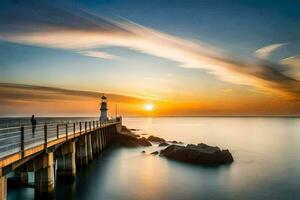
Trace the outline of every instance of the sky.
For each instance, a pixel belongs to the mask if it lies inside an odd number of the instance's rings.
[[[112,117],[117,113],[127,116],[159,116],[272,115],[300,115],[300,2],[295,0],[269,1],[243,0],[239,1],[227,0],[189,0],[185,1],[177,0],[130,0],[70,0],[64,1],[2,0],[0,4],[0,116],[28,116],[34,113],[38,116],[98,116],[100,99],[103,92],[108,97],[109,113]],[[154,108],[151,112],[145,109],[145,104],[152,104]]]

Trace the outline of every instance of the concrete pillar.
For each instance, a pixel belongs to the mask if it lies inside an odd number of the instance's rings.
[[[110,127],[109,136],[109,143],[111,144],[112,143],[112,139],[113,133],[114,125]]]
[[[88,160],[93,160],[93,156],[92,145],[92,140],[91,133],[87,135],[87,146]]]
[[[106,127],[104,131],[104,139],[105,143],[103,144],[105,144],[105,148],[106,148],[108,144],[107,137],[108,128]]]
[[[112,142],[114,142],[116,134],[117,134],[117,125],[116,123],[113,127],[112,132]]]
[[[104,150],[106,146],[105,133],[105,129],[107,128],[103,128],[101,136],[102,138],[102,143],[103,147],[102,145],[102,150]]]
[[[43,198],[48,198],[52,196],[54,191],[54,164],[53,153],[51,152],[49,153],[44,153],[42,156],[42,166],[44,166],[36,171],[35,172],[35,198],[40,198],[45,197]]]
[[[60,177],[68,178],[72,179],[75,178],[76,174],[76,143],[74,142],[68,142],[64,144],[57,150],[56,154],[57,160],[57,176]]]
[[[105,131],[104,137],[105,139],[105,148],[107,148],[108,144],[108,136],[107,138],[108,130],[108,126]]]
[[[111,135],[111,126],[109,126],[107,130],[107,136],[106,134],[107,140],[107,145],[108,147],[111,143],[110,137]]]
[[[102,127],[99,131],[98,135],[99,145],[99,149],[101,153],[103,150],[103,146],[102,133]]]
[[[97,155],[99,152],[99,144],[98,135],[99,129],[98,129],[94,131],[91,136],[92,137],[91,141],[92,139],[92,146],[93,156]]]
[[[88,159],[87,142],[87,136],[85,135],[79,137],[77,142],[76,143],[76,163],[81,166],[84,166],[88,164]]]
[[[0,176],[0,200],[6,200],[7,198],[7,180],[6,176]],[[1,172],[1,168],[0,170]]]
[[[100,135],[101,129],[99,128],[96,133],[96,137],[97,143],[98,153],[102,152],[101,151],[101,142]]]

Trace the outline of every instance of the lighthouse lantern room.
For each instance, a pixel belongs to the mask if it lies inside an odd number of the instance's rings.
[[[107,109],[108,111],[107,106],[107,99],[105,95],[103,94],[101,98],[100,114],[100,121],[103,122],[108,120],[107,113]]]

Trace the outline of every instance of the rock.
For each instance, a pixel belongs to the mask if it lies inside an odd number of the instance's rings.
[[[117,134],[116,139],[116,144],[121,145],[119,146],[130,147],[149,146],[153,146],[152,145],[147,139],[143,137],[144,138],[137,138],[134,136],[130,134]]]
[[[169,144],[165,142],[160,143],[158,146],[161,147],[165,146],[169,146]]]
[[[222,150],[218,147],[213,147],[202,143],[197,145],[189,144],[187,146],[171,145],[160,152],[160,155],[168,158],[171,159],[183,162],[191,163],[195,164],[212,165],[217,165],[228,164],[233,162],[233,158],[231,154],[228,150]]]
[[[148,140],[152,142],[156,142],[160,143],[167,142],[162,138],[154,136],[153,137],[152,135],[148,137]]]
[[[147,152],[144,150],[140,153],[144,153],[143,154]]]
[[[117,134],[116,139],[116,144],[121,146],[128,147],[138,147],[140,146],[138,142],[138,139],[132,136],[133,135],[123,134]]]
[[[131,130],[126,127],[127,126],[122,126],[121,131],[121,133],[126,134],[132,134]]]
[[[160,153],[157,151],[155,151],[150,154],[154,155],[158,155]]]
[[[171,141],[167,141],[174,144],[182,144],[184,143],[180,141],[176,141],[175,140]]]
[[[152,146],[152,144],[144,137],[140,138],[138,140],[139,145],[144,146]]]

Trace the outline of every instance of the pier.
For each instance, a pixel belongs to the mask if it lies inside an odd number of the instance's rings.
[[[85,166],[96,156],[105,150],[114,140],[114,135],[121,131],[122,125],[122,118],[118,117],[104,122],[96,121],[86,121],[59,123],[52,123],[33,126],[27,126],[4,128],[0,129],[0,200],[5,200],[7,197],[7,174],[13,171],[21,185],[28,183],[28,172],[34,172],[34,186],[36,198],[47,198],[53,195],[55,184],[55,177],[65,179],[74,179],[76,175],[76,167]]]

